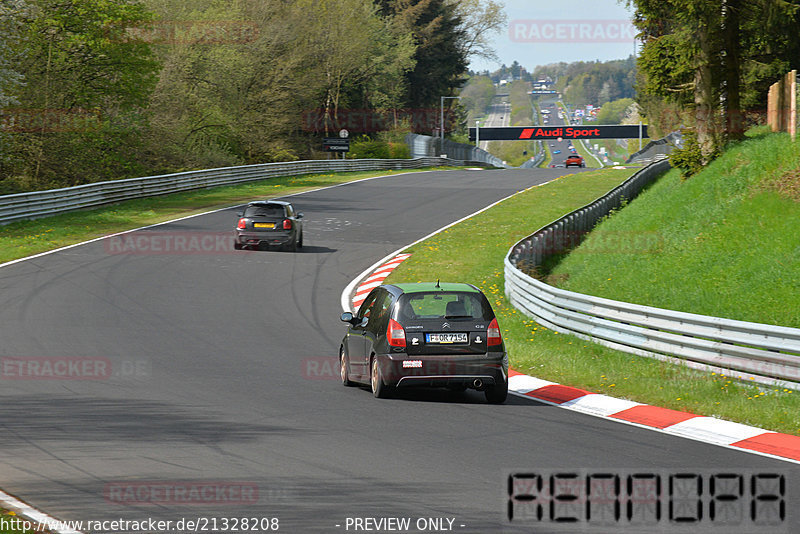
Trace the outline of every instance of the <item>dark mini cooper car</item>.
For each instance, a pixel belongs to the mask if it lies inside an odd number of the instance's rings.
[[[340,348],[340,371],[343,384],[349,386],[355,383],[369,384],[375,397],[385,397],[394,388],[417,387],[443,387],[460,391],[472,388],[484,392],[489,403],[504,403],[508,393],[508,359],[495,315],[485,295],[469,283],[428,283],[381,285],[371,291],[355,316],[349,312],[342,313],[341,320],[350,324]]]
[[[242,212],[238,213],[239,218],[236,231],[234,246],[237,250],[247,247],[256,247],[272,245],[279,245],[293,251],[303,246],[303,214],[296,212],[292,204],[282,201],[272,200],[270,201],[255,201],[248,204]]]

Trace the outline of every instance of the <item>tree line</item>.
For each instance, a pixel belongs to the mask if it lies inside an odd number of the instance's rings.
[[[575,106],[584,106],[588,104],[600,106],[608,102],[635,96],[636,66],[635,60],[632,56],[626,59],[620,60],[585,62],[581,61],[569,63],[563,62],[539,66],[534,69],[533,76],[534,80],[549,79],[555,81],[553,88],[561,93],[565,101]]]
[[[201,168],[320,157],[320,138],[342,126],[367,132],[403,125],[404,110],[438,110],[440,96],[454,95],[463,84],[469,57],[492,55],[487,38],[505,22],[501,4],[490,0],[241,0],[229,3],[199,0],[0,0],[0,193],[74,185],[89,182]]]
[[[628,5],[635,9],[634,21],[643,45],[638,61],[637,99],[652,126],[663,132],[673,130],[682,125],[687,127],[688,140],[696,154],[697,163],[704,164],[716,157],[728,141],[741,139],[748,125],[765,121],[767,88],[787,72],[800,66],[800,0],[628,0]]]

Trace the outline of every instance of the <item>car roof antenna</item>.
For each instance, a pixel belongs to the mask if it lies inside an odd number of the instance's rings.
[[[437,282],[435,287],[438,288],[440,288],[440,283],[438,282],[440,282],[438,278],[437,277]]]

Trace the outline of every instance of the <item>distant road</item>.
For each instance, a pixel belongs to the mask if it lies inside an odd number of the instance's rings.
[[[490,106],[487,118],[481,125],[481,127],[495,127],[510,126],[510,112],[511,114],[510,104],[506,101],[494,103]],[[488,141],[481,141],[479,147],[484,150],[488,151],[489,143]]]
[[[564,167],[565,159],[572,153],[569,151],[570,141],[566,140],[559,141],[555,139],[543,141],[547,150],[549,150],[552,156],[550,164],[559,167]],[[558,115],[559,111],[556,100],[552,99],[542,100],[539,105],[540,110],[547,110],[551,113],[547,114],[548,126],[560,126],[568,124],[567,118],[560,119]],[[540,115],[540,124],[544,125],[544,115]],[[560,153],[555,154],[556,150]],[[588,168],[588,161],[586,165]]]

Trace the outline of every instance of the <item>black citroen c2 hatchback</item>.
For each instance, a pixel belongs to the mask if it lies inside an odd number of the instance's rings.
[[[485,295],[476,287],[467,283],[428,283],[381,285],[372,290],[355,315],[345,311],[340,319],[350,324],[340,347],[340,369],[342,382],[347,386],[360,383],[369,385],[375,397],[385,397],[394,388],[417,387],[444,387],[456,390],[471,388],[484,392],[488,403],[504,403],[508,392],[508,359],[495,315]]]

